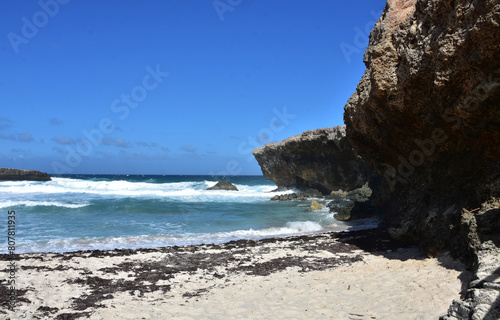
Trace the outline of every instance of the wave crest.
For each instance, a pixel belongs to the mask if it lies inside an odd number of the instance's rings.
[[[0,208],[5,208],[9,207],[16,208],[22,206],[30,207],[41,206],[52,206],[57,207],[70,208],[74,209],[76,208],[80,208],[90,205],[87,203],[65,203],[54,201],[33,201],[29,200],[25,201],[12,201],[8,200],[6,201],[2,201],[0,204]]]
[[[204,189],[214,185],[216,182],[208,181],[170,182],[166,183],[134,182],[122,180],[108,181],[97,181],[66,178],[53,178],[53,180],[44,183],[34,182],[18,182],[4,183],[0,184],[0,192],[5,194],[28,195],[33,195],[37,194],[46,195],[84,195],[88,198],[99,198],[103,196],[109,196],[117,198],[124,197],[161,198],[169,198],[173,200],[196,202],[228,202],[232,201],[247,202],[267,200],[275,194],[270,191],[275,190],[275,186],[269,185],[258,185],[254,186],[242,185],[236,185],[240,191],[218,191],[214,190],[208,191]]]

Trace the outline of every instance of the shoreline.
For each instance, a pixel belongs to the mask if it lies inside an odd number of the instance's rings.
[[[5,302],[0,306],[0,313],[10,318],[97,319],[232,318],[303,318],[346,319],[398,319],[407,315],[416,318],[445,314],[452,300],[460,298],[458,294],[467,285],[468,273],[461,264],[446,257],[438,259],[425,257],[415,247],[404,245],[392,239],[385,230],[377,228],[343,232],[335,232],[254,240],[240,240],[224,243],[166,247],[150,249],[117,249],[109,251],[91,250],[60,253],[33,253],[16,255],[17,271],[17,301],[14,312],[7,310]],[[397,301],[391,302],[395,286],[404,286]],[[370,292],[370,297],[387,297],[384,303],[375,304],[364,293]],[[0,268],[7,272],[8,255],[1,255]],[[0,290],[4,295],[8,289],[2,280]],[[390,283],[387,292],[379,288]],[[303,297],[294,303],[287,300],[295,299],[299,296]],[[277,295],[279,300],[263,298]],[[349,300],[342,299],[342,295],[350,296]],[[339,281],[347,284],[339,288]]]
[[[206,245],[221,245],[232,242],[245,241],[253,241],[257,242],[268,239],[279,239],[317,235],[319,234],[352,233],[352,232],[379,228],[380,220],[375,218],[356,219],[351,225],[335,226],[325,226],[322,230],[312,231],[305,231],[287,234],[265,235],[261,235],[247,238],[243,237],[229,237],[225,239],[212,239],[212,242],[201,242],[183,243],[159,245],[127,247],[116,247],[112,249],[104,248],[76,249],[72,249],[65,251],[50,250],[46,251],[20,252],[15,255],[21,256],[39,254],[60,254],[85,253],[97,251],[101,252],[116,251],[131,251],[152,250],[156,250],[165,248],[176,247],[205,246]],[[0,260],[9,260],[9,254],[4,252],[0,252]],[[256,232],[262,231],[267,229],[255,229]],[[237,230],[233,232],[247,231],[249,230]],[[157,236],[159,235],[151,235],[151,237]],[[20,251],[18,247],[15,251]],[[231,231],[226,232],[231,234]]]

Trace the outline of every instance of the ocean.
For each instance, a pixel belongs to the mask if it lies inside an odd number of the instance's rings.
[[[0,181],[0,205],[4,218],[0,220],[0,233],[7,239],[9,211],[15,211],[15,253],[48,252],[64,252],[82,250],[100,250],[150,248],[179,245],[189,245],[207,243],[219,243],[240,239],[256,239],[331,231],[342,231],[354,228],[376,227],[377,221],[359,221],[354,224],[337,221],[327,208],[312,212],[306,211],[311,201],[270,201],[271,197],[284,192],[275,192],[276,185],[262,176],[237,176],[227,177],[228,181],[236,185],[239,191],[210,191],[204,190],[216,184],[217,179],[211,176],[169,175],[64,175],[53,177],[50,182]],[[8,253],[7,241],[0,248],[0,253]]]

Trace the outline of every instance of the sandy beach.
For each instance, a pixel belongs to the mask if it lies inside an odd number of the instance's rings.
[[[1,255],[0,267],[4,275],[0,289],[2,300],[0,318],[5,319],[250,319],[436,319],[445,313],[453,299],[460,299],[460,293],[471,276],[461,264],[447,257],[430,258],[420,254],[417,248],[405,246],[393,241],[382,228],[341,233],[330,233],[282,238],[271,238],[258,241],[242,240],[217,245],[211,244],[205,245],[151,249],[102,251],[83,251],[59,254],[53,253],[24,254],[16,257],[16,303],[13,311],[8,309],[7,298],[10,290],[5,286],[9,268],[9,256]]]

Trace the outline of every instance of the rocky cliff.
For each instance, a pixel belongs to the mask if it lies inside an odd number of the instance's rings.
[[[464,1],[450,0],[389,0],[382,16],[371,33],[369,45],[364,57],[367,68],[356,90],[345,107],[344,119],[347,125],[347,134],[356,152],[373,164],[384,178],[382,193],[387,214],[386,221],[395,237],[419,242],[425,251],[435,255],[449,249],[465,255],[464,246],[474,246],[465,235],[470,231],[465,220],[484,204],[500,196],[500,7],[499,0]]]
[[[327,128],[308,131],[277,143],[271,143],[255,149],[253,153],[259,164],[265,177],[274,181],[278,187],[287,189],[296,188],[302,190],[310,188],[316,189],[327,195],[332,191],[340,189],[349,190],[360,187],[367,181],[367,170],[362,160],[354,154],[351,144],[347,138],[344,125],[332,128]]]
[[[486,267],[488,252],[500,252],[500,189],[500,0],[388,0],[382,16],[372,31],[364,59],[367,69],[345,108],[344,120],[347,126],[347,135],[357,153],[374,166],[383,178],[379,199],[386,213],[384,218],[390,232],[394,237],[419,244],[423,251],[435,256],[447,250],[474,266],[489,270],[480,277],[478,290],[495,287],[499,290],[500,267],[497,263]],[[498,293],[491,293],[484,306],[475,299],[450,311],[450,318],[496,319],[500,314],[500,300]],[[485,296],[484,291],[470,293],[476,297]]]
[[[385,213],[384,220],[392,237],[419,245],[423,252],[437,256],[447,251],[466,262],[476,273],[476,279],[470,284],[465,301],[454,302],[445,319],[500,319],[500,0],[388,0],[384,12],[372,31],[364,59],[367,68],[354,93],[345,106],[346,140],[342,128],[314,130],[292,138],[256,149],[254,153],[265,175],[282,187],[321,188],[322,192],[341,188],[349,190],[360,186],[367,179],[365,164],[379,173],[382,182],[376,193],[376,203]]]
[[[24,180],[35,181],[50,181],[51,177],[46,173],[34,170],[13,169],[5,168],[0,168],[0,181],[20,181]]]

